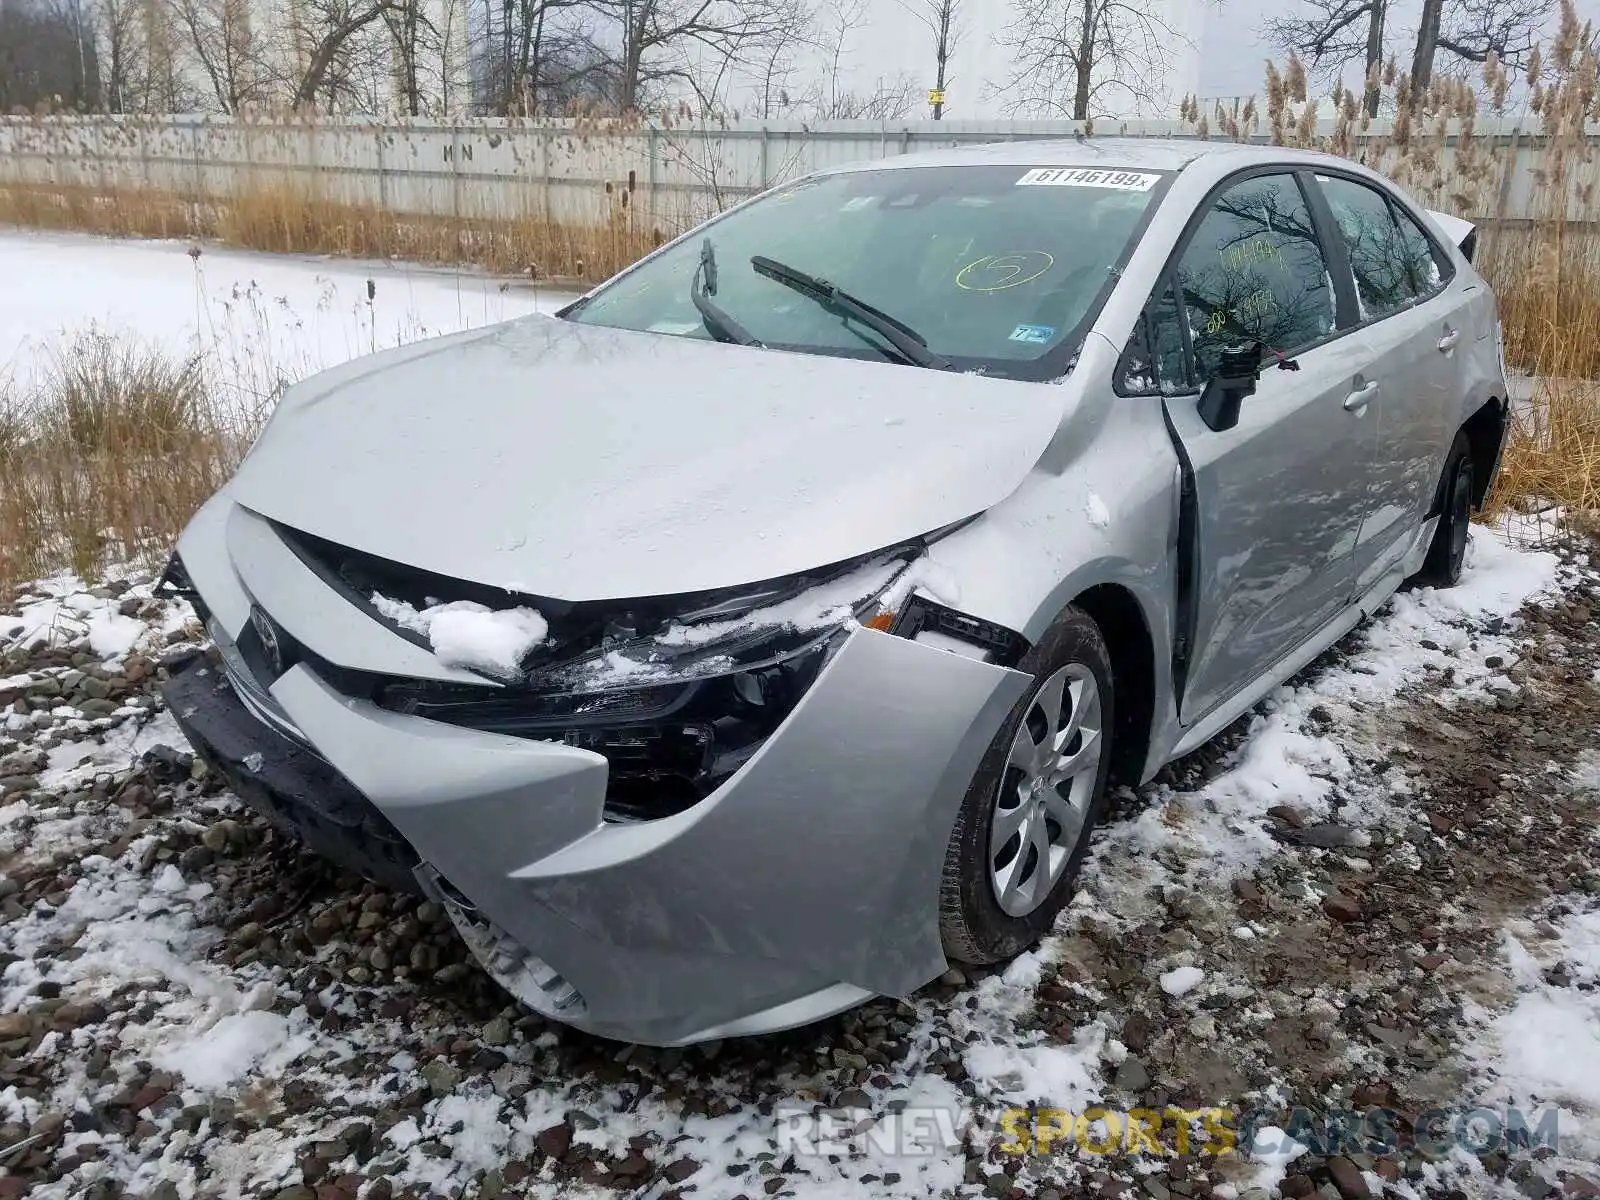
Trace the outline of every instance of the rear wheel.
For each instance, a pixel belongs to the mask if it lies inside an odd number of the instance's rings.
[[[964,798],[947,850],[940,900],[941,937],[948,957],[969,964],[989,964],[1016,955],[1050,930],[1056,916],[1072,896],[1091,833],[1101,813],[1111,760],[1109,740],[1114,724],[1114,684],[1109,655],[1100,630],[1086,613],[1069,607],[1018,666],[1033,673],[1035,682],[992,741]]]
[[[1452,446],[1441,483],[1441,508],[1433,539],[1423,565],[1412,580],[1417,584],[1439,587],[1451,587],[1460,581],[1469,537],[1475,474],[1470,442],[1464,432],[1459,432]]]

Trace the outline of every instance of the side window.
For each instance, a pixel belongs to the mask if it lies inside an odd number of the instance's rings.
[[[1152,353],[1159,382],[1163,392],[1181,391],[1193,385],[1188,373],[1188,361],[1182,334],[1180,313],[1173,290],[1170,285],[1150,305],[1148,318]]]
[[[1365,185],[1344,178],[1317,176],[1317,180],[1330,207],[1347,255],[1356,288],[1360,319],[1364,321],[1389,314],[1412,302],[1415,295],[1405,244],[1395,214],[1384,195]]]
[[[1178,265],[1177,276],[1193,344],[1197,381],[1213,375],[1223,348],[1240,342],[1258,341],[1274,351],[1291,354],[1332,332],[1336,321],[1331,282],[1308,207],[1292,174],[1255,176],[1229,188],[1212,203]]]
[[[1409,215],[1396,206],[1394,212],[1399,225],[1405,263],[1409,271],[1414,295],[1423,298],[1429,297],[1441,290],[1447,282],[1452,268],[1448,258],[1439,253],[1430,239]]]
[[[1181,392],[1192,386],[1188,374],[1178,308],[1170,284],[1149,301],[1134,329],[1124,350],[1118,368],[1119,391],[1126,395]]]

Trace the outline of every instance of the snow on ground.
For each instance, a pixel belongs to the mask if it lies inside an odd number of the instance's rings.
[[[0,232],[0,382],[9,376],[23,391],[47,364],[51,346],[90,327],[133,335],[183,356],[202,350],[213,358],[225,400],[250,408],[285,378],[291,381],[365,353],[558,307],[571,296],[469,272],[402,264],[274,255],[206,247],[193,257],[191,242],[101,239],[80,235]]]
[[[1534,1112],[1550,1106],[1559,1109],[1563,1152],[1574,1159],[1600,1159],[1600,909],[1591,901],[1544,921],[1514,920],[1503,933],[1503,951],[1515,995],[1513,1006],[1497,1014],[1474,1010],[1482,1031],[1471,1051],[1479,1069],[1492,1080],[1484,1099]],[[1573,783],[1595,803],[1600,805],[1600,775],[1593,755],[1572,771]]]
[[[1558,558],[1550,552],[1518,550],[1481,525],[1473,530],[1466,575],[1456,588],[1441,590],[1424,588],[1395,595],[1379,619],[1364,626],[1338,663],[1276,689],[1249,718],[1249,735],[1231,754],[1229,769],[1192,794],[1177,792],[1114,832],[1140,879],[1137,863],[1151,864],[1159,851],[1204,857],[1223,878],[1247,872],[1275,843],[1261,823],[1270,809],[1290,805],[1311,823],[1341,821],[1347,849],[1358,850],[1365,837],[1355,826],[1385,817],[1397,780],[1363,794],[1351,789],[1351,750],[1369,721],[1363,711],[1424,680],[1450,678],[1439,694],[1443,703],[1490,700],[1517,690],[1506,674],[1517,663],[1515,622],[1507,618],[1526,600],[1558,589]]]

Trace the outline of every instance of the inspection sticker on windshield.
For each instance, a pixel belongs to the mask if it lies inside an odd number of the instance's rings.
[[[1035,168],[1029,170],[1017,181],[1015,186],[1052,186],[1093,187],[1142,192],[1150,190],[1159,179],[1159,175],[1148,173],[1086,168]]]
[[[1048,344],[1056,332],[1056,327],[1043,325],[1024,324],[1016,326],[1009,336],[1008,340],[1034,344]]]

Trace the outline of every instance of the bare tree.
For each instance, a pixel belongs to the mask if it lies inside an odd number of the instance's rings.
[[[349,74],[349,61],[345,56],[357,36],[381,19],[403,7],[408,0],[310,0],[303,7],[301,16],[307,48],[307,61],[293,92],[293,104],[298,108],[312,108],[321,94],[333,105],[340,90],[338,82]]]
[[[466,0],[441,0],[437,22],[438,48],[437,58],[439,110],[447,115],[457,111],[468,88],[465,57],[457,52],[464,49],[467,27]]]
[[[1465,75],[1487,60],[1490,54],[1514,67],[1521,66],[1546,27],[1558,0],[1423,0],[1411,60],[1410,80],[1414,91],[1427,88],[1438,70]],[[1365,79],[1363,107],[1370,116],[1378,113],[1379,77],[1388,56],[1390,0],[1307,0],[1300,15],[1271,18],[1266,24],[1267,38],[1279,47],[1299,53],[1323,83],[1338,84],[1352,65],[1360,68]],[[1442,67],[1437,60],[1440,50],[1450,56]]]
[[[1441,31],[1443,0],[1423,0],[1414,50],[1411,77],[1418,89],[1428,88],[1432,75],[1435,55]]]
[[[175,24],[170,5],[164,0],[136,0],[139,13],[139,28],[143,51],[143,70],[141,111],[166,113],[194,109],[199,101],[184,82],[179,68],[182,38]]]
[[[268,98],[260,44],[254,24],[249,0],[173,0],[173,10],[177,22],[187,37],[187,49],[209,84],[215,101],[225,113],[234,113],[247,103],[263,101]]]
[[[771,38],[755,57],[759,116],[765,120],[792,106],[796,98],[791,91],[790,84],[798,72],[797,56],[802,49],[816,46],[814,35],[815,11],[802,3],[796,8],[795,19]]]
[[[1492,54],[1512,68],[1520,68],[1547,27],[1556,6],[1556,0],[1453,0],[1447,10],[1442,0],[1425,0],[1413,57],[1411,76],[1414,88],[1426,88],[1433,78],[1437,49],[1454,56],[1446,69],[1471,73]]]
[[[655,96],[675,85],[693,88],[705,104],[717,91],[704,83],[706,65],[724,75],[729,65],[759,61],[762,50],[788,35],[803,21],[804,8],[795,0],[590,0],[592,6],[615,24],[610,36],[618,43],[616,107],[621,111],[638,111]]]
[[[552,48],[547,29],[556,10],[569,7],[568,0],[484,0],[484,29],[488,52],[486,76],[489,108],[502,114],[538,112],[545,56]]]
[[[1174,46],[1183,35],[1158,12],[1159,0],[1015,0],[1012,21],[997,41],[1012,53],[1013,73],[999,90],[1009,98],[1012,111],[1060,113],[1079,121],[1132,109],[1137,113],[1161,106],[1160,82],[1172,64]]]
[[[934,120],[941,120],[945,105],[943,96],[948,82],[948,65],[962,39],[964,31],[961,26],[962,0],[899,0],[902,7],[925,26],[932,38],[936,69],[935,73],[934,90],[937,97],[932,103],[932,116]]]
[[[890,121],[906,118],[916,106],[921,90],[918,80],[908,73],[903,72],[888,79],[879,79],[871,91],[842,90],[835,93],[830,104],[816,115],[822,119]]]
[[[866,0],[829,0],[827,7],[819,13],[815,45],[824,57],[826,71],[823,81],[816,87],[809,107],[821,118],[834,107],[843,89],[841,71],[848,52],[846,48],[854,30],[861,24],[865,14]]]
[[[908,116],[915,107],[920,88],[915,77],[904,71],[888,79],[880,77],[870,91],[861,91],[845,86],[845,65],[850,53],[847,48],[854,32],[864,20],[868,0],[832,0],[815,21],[811,44],[823,55],[826,70],[802,102],[806,112],[817,120],[897,120]]]
[[[147,102],[148,62],[144,40],[144,14],[135,0],[100,0],[95,9],[95,41],[100,50],[102,82],[102,105],[107,112],[117,113],[144,110]]]
[[[1313,72],[1329,80],[1339,80],[1351,63],[1361,63],[1365,80],[1364,107],[1368,114],[1376,116],[1379,99],[1379,77],[1384,61],[1385,25],[1389,0],[1306,0],[1304,15],[1272,17],[1266,22],[1266,34],[1272,42],[1307,59]]]
[[[403,109],[411,117],[422,113],[421,56],[436,31],[421,9],[420,0],[396,0],[382,9],[382,15],[393,42],[395,83]]]

